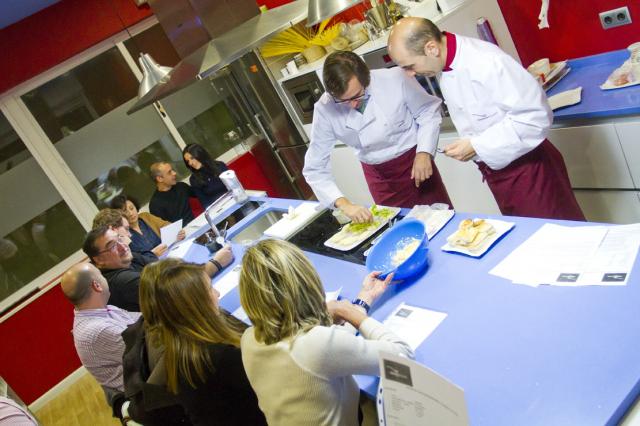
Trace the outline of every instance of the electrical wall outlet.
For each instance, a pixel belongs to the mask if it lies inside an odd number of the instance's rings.
[[[599,13],[599,16],[602,26],[605,29],[626,25],[632,23],[630,12],[627,6],[615,9]]]

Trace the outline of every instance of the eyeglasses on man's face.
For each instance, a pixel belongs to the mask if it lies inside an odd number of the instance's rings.
[[[99,251],[99,255],[100,254],[108,252],[115,252],[119,244],[124,245],[128,245],[127,237],[124,235],[119,235],[121,234],[117,235],[116,239],[110,241],[106,244],[104,249]]]
[[[368,93],[366,93],[366,89],[363,87],[358,95],[352,97],[347,99],[341,99],[334,96],[332,96],[334,103],[339,104],[346,104],[352,102],[357,102],[365,99],[369,97]]]

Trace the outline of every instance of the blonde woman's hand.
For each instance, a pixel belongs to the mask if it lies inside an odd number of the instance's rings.
[[[383,281],[377,278],[381,273],[381,271],[374,271],[366,276],[363,282],[361,290],[357,297],[371,306],[386,290],[393,277],[393,273],[389,274]]]
[[[177,241],[179,241],[184,240],[184,239],[186,236],[186,232],[184,228],[180,230],[177,235]]]
[[[212,258],[223,266],[221,267],[225,267],[233,261],[234,257],[232,250],[230,245],[227,245],[222,248],[216,252],[216,254]]]
[[[362,322],[367,318],[367,314],[363,310],[344,299],[337,301],[331,301],[327,303],[328,310],[333,320],[334,324],[342,325],[345,321],[351,324],[356,328],[359,328]]]

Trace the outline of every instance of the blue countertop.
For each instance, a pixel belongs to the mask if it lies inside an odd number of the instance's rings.
[[[519,285],[489,274],[490,270],[546,222],[575,226],[584,223],[513,217],[507,219],[516,223],[516,227],[485,255],[478,259],[442,252],[440,248],[462,219],[486,216],[459,213],[430,241],[429,268],[420,277],[391,287],[373,307],[372,316],[383,321],[401,302],[447,313],[447,318],[416,351],[416,360],[446,377],[464,389],[471,424],[492,426],[505,425],[593,425],[616,424],[628,410],[640,392],[640,322],[637,315],[640,298],[640,261],[636,260],[628,285],[617,287],[565,287],[543,286],[536,288]],[[315,264],[327,292],[343,287],[342,297],[350,299],[356,296],[366,271],[364,266],[309,253],[308,258]],[[265,205],[229,229],[229,238],[235,235],[264,212],[275,209],[284,210],[301,201],[261,198]],[[220,301],[220,305],[231,312],[240,306],[237,287]],[[375,395],[378,378],[356,377],[360,387],[370,395]],[[235,264],[240,262],[245,247],[234,243]],[[205,249],[201,255],[194,255],[191,261],[205,261],[208,255]]]
[[[546,93],[549,96],[582,86],[582,101],[575,105],[559,109],[554,111],[554,122],[559,122],[563,120],[634,115],[640,115],[640,85],[611,90],[602,90],[599,86],[603,84],[611,73],[629,58],[630,52],[624,49],[591,56],[569,60],[568,65],[572,70]]]

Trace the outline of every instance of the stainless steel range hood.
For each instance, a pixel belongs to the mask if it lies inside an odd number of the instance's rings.
[[[279,32],[302,21],[307,17],[308,9],[308,0],[298,0],[270,10],[254,17],[222,35],[215,38],[193,52],[176,65],[171,72],[128,110],[127,115],[137,111],[196,82],[209,76],[260,45],[264,41]]]

